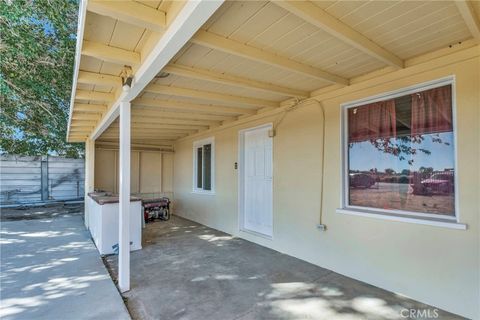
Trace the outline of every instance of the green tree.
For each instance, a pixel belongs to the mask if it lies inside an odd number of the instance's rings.
[[[0,58],[0,151],[4,153],[26,155],[36,155],[55,154],[72,157],[80,157],[83,153],[83,144],[67,144],[66,135],[75,51],[78,4],[77,0],[0,0]]]
[[[385,171],[385,173],[389,175],[393,175],[395,174],[395,170],[390,168],[386,168]]]

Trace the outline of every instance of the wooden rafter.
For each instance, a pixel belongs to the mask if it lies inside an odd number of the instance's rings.
[[[89,113],[98,113],[102,114],[107,110],[107,106],[106,105],[98,104],[91,104],[75,103],[74,106],[74,110],[77,111]]]
[[[150,129],[136,128],[131,130],[132,133],[140,133],[138,134],[145,133],[157,133],[178,134],[185,134],[183,133],[189,134],[194,133],[199,131],[197,130],[189,130],[169,129],[161,129],[163,130],[157,129]],[[110,129],[104,132],[107,133],[113,133],[118,134],[120,130],[116,129]]]
[[[88,100],[102,102],[111,102],[113,101],[115,97],[113,93],[108,93],[93,91],[82,90],[78,90],[77,89],[75,98],[81,100]]]
[[[76,112],[75,111],[72,117],[73,120],[93,120],[98,121],[101,117],[101,115],[99,114],[94,114],[88,113],[90,114],[84,114]]]
[[[134,1],[129,0],[117,1],[108,1],[90,0],[88,3],[87,10],[95,13],[113,18],[136,26],[158,32],[162,32],[166,26],[166,13],[155,9]]]
[[[473,37],[478,41],[480,41],[480,20],[475,13],[474,9],[470,1],[464,0],[459,0],[454,2],[455,3],[466,24],[470,31]]]
[[[187,136],[189,134],[183,133],[174,134],[162,133],[158,133],[154,134],[150,133],[141,134],[133,133],[132,131],[131,136],[132,138],[136,138],[138,139],[143,138],[147,139],[150,137],[155,137],[173,139],[178,139],[178,138]],[[116,136],[118,134],[112,133],[106,133],[102,134],[103,139],[104,138],[112,138]]]
[[[71,127],[94,127],[96,123],[96,121],[86,120],[76,120],[71,122]]]
[[[331,15],[314,4],[309,1],[282,1],[273,2],[277,5],[299,17],[313,25],[318,27],[331,35],[352,46],[381,61],[389,65],[394,66],[399,68],[403,68],[404,64],[403,60],[387,50],[383,48],[360,33]]]
[[[121,78],[117,76],[110,75],[98,73],[83,71],[79,71],[77,82],[79,83],[95,85],[106,86],[112,86],[116,87],[121,86]]]
[[[136,117],[132,116],[132,124],[135,123],[144,123],[161,125],[162,124],[168,124],[189,125],[210,126],[214,125],[218,125],[221,121],[201,120],[179,119],[162,119],[154,118]]]
[[[151,133],[169,135],[174,136],[181,135],[185,134],[189,132],[188,130],[156,130],[158,131],[145,129],[145,130],[138,129],[134,131],[132,129],[132,134],[134,133],[138,134]],[[111,135],[118,136],[119,132],[120,131],[116,130],[112,129],[113,130],[108,130],[104,132],[104,135]]]
[[[132,104],[135,106],[146,106],[160,108],[169,110],[188,111],[196,113],[224,114],[232,114],[236,115],[245,114],[253,114],[257,112],[252,109],[241,108],[221,106],[217,106],[198,104],[175,101],[154,99],[144,98],[133,100]]]
[[[150,51],[134,69],[134,82],[130,89],[126,92],[118,97],[117,101],[113,102],[103,118],[99,122],[90,135],[91,139],[96,139],[106,130],[119,114],[119,108],[121,101],[133,101],[155,77],[168,63],[173,57],[188,41],[194,34],[205,22],[222,4],[224,0],[200,0],[196,1],[180,1],[169,7],[165,32],[157,39],[153,43]]]
[[[136,139],[134,140],[138,143],[146,144],[165,145],[170,145],[174,143],[174,140],[162,139],[154,139],[148,140]],[[116,138],[103,138],[102,136],[102,138],[96,141],[97,142],[102,143],[100,142],[114,143],[118,143],[118,139]]]
[[[146,107],[138,107],[132,110],[132,114],[133,116],[149,118],[175,119],[189,119],[196,120],[194,119],[203,120],[214,120],[218,121],[231,120],[235,117],[224,115],[199,114],[188,112],[173,112],[152,110],[151,108]]]
[[[328,82],[348,85],[349,81],[346,79],[311,66],[303,64],[285,57],[250,46],[244,44],[203,30],[200,30],[190,41],[196,44],[225,52],[234,55],[242,57],[269,65],[274,66]]]
[[[70,132],[84,132],[88,133],[92,128],[91,126],[79,126],[81,127],[75,126],[77,127],[72,127]]]
[[[234,86],[247,89],[252,89],[264,92],[272,93],[286,96],[303,98],[308,97],[308,92],[284,87],[268,83],[258,81],[237,76],[229,75],[223,73],[219,73],[195,67],[190,67],[177,64],[170,64],[163,69],[163,71],[169,73],[184,77],[207,81]]]
[[[200,99],[209,100],[232,103],[243,104],[258,107],[256,108],[265,107],[277,107],[279,106],[278,102],[268,100],[252,98],[240,96],[229,95],[220,93],[203,91],[191,89],[176,87],[162,85],[156,84],[151,84],[145,88],[145,91],[160,94],[177,96],[182,97],[196,98]]]
[[[83,132],[73,132],[72,135],[73,138],[78,138],[83,139],[88,137],[88,134],[87,134]]]
[[[69,142],[84,142],[88,137],[88,135],[77,135],[72,134],[69,138]]]
[[[110,46],[100,43],[92,41],[84,40],[82,48],[82,55],[93,57],[104,61],[122,65],[134,66],[140,64],[141,60],[139,53],[118,48]]]
[[[134,148],[138,148],[163,149],[172,149],[174,145],[170,144],[147,144],[133,143],[130,145]],[[96,146],[98,145],[99,147],[103,146],[110,147],[118,147],[118,142],[111,142],[103,141],[99,140],[101,141],[96,141]]]
[[[206,128],[207,128],[207,126],[197,125],[188,125],[168,124],[158,124],[138,123],[132,123],[132,128],[136,128],[155,129],[177,129],[198,130]],[[112,124],[109,129],[112,128],[117,128],[119,127]]]

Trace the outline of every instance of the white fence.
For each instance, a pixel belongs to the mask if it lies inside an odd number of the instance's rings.
[[[30,157],[10,156],[0,156],[0,204],[4,205],[9,204],[23,204],[63,200],[71,200],[83,198],[84,190],[84,160],[56,157]]]

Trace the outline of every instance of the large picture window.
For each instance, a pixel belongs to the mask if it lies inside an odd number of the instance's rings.
[[[193,192],[210,193],[214,193],[214,177],[213,173],[214,163],[214,138],[209,138],[203,140],[194,142],[193,147],[193,159],[194,157],[193,166]]]
[[[348,208],[392,215],[414,215],[427,218],[455,219],[455,160],[453,106],[453,81],[450,80],[398,92],[390,95],[345,106],[344,115],[345,137],[345,186],[344,207]]]

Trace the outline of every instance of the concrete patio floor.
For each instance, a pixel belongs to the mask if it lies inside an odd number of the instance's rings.
[[[79,320],[88,319],[109,319],[124,320],[131,319],[122,300],[83,224],[83,210],[72,213],[64,207],[48,208],[36,208],[15,212],[11,209],[2,211],[1,238],[1,273],[0,277],[1,285],[0,316],[1,320],[40,319],[50,320],[59,319]]]
[[[170,221],[147,224],[143,234],[143,249],[131,254],[131,290],[123,295],[127,298],[127,306],[134,319],[244,320],[249,319],[326,319],[330,320],[363,319],[404,319],[412,309],[429,310],[431,317],[438,310],[438,319],[463,319],[454,315],[361,282],[266,248],[179,217],[173,216]],[[110,256],[107,260],[115,275],[117,265],[117,256]]]

